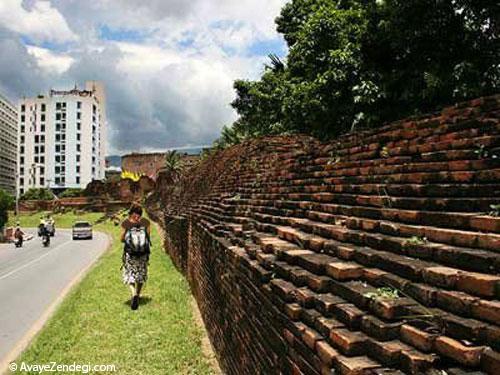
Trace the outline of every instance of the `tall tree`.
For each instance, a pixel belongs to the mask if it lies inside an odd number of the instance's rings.
[[[259,81],[235,81],[236,98],[232,104],[240,116],[231,129],[243,138],[269,134],[296,132],[312,134],[321,138],[328,138],[358,127],[370,127],[469,98],[496,93],[500,91],[500,50],[499,35],[500,5],[496,2],[481,0],[293,0],[285,5],[276,21],[278,31],[283,34],[289,48],[289,55],[283,62],[270,55],[272,64],[267,66]]]

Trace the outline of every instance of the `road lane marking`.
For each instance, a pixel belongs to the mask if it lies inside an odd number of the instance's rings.
[[[67,241],[60,244],[55,247],[52,248],[48,251],[39,257],[34,259],[31,261],[1,276],[0,275],[0,280],[1,280],[31,265],[42,259],[60,247],[67,244],[67,243],[71,242],[71,239]]]

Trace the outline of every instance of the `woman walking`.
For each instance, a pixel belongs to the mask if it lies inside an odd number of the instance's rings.
[[[122,226],[123,231],[121,237],[121,241],[124,242],[124,250],[122,259],[123,265],[123,282],[128,285],[132,294],[131,305],[131,310],[137,310],[141,291],[144,284],[147,280],[149,258],[151,242],[150,241],[150,221],[142,216],[143,211],[141,206],[137,204],[133,204],[129,210],[128,214],[128,218],[123,221]]]

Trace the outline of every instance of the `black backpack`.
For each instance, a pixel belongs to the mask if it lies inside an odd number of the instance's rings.
[[[127,230],[125,236],[125,240],[124,253],[127,253],[131,256],[138,257],[150,254],[151,242],[146,228],[142,226],[133,226]]]

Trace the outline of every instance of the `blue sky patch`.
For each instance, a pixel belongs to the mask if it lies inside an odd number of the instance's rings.
[[[130,29],[113,29],[106,25],[102,25],[98,27],[100,39],[105,40],[111,41],[126,42],[141,42],[145,40],[151,33],[149,32]]]

